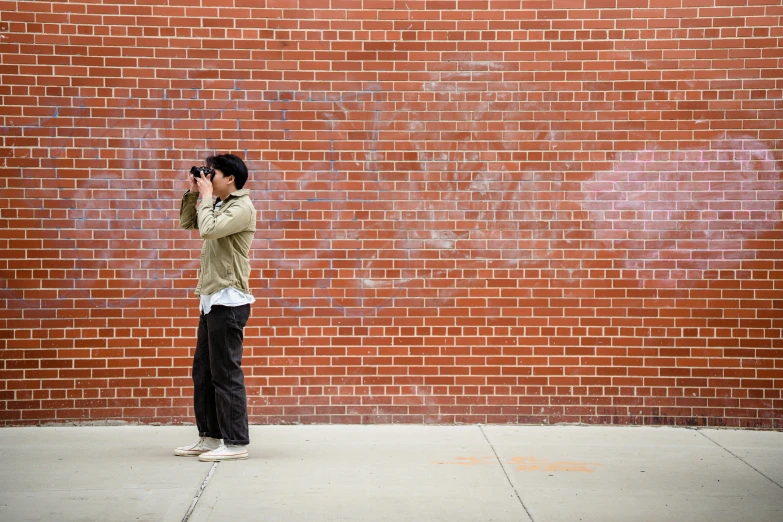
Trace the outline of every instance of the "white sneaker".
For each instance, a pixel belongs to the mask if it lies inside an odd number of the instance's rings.
[[[222,444],[220,439],[208,437],[201,437],[196,443],[186,446],[179,447],[174,450],[174,454],[178,456],[198,456],[202,454],[219,448]]]
[[[226,445],[221,443],[218,448],[199,455],[199,460],[208,462],[232,460],[242,460],[248,458],[247,445]]]

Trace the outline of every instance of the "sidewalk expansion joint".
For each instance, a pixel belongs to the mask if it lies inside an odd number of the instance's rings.
[[[701,430],[697,430],[699,433],[722,449],[730,454],[764,477],[775,485],[779,488],[783,489],[783,486],[767,475],[749,463],[739,456],[717,442],[708,436]]]
[[[197,491],[195,496],[191,503],[189,508],[182,520],[182,522],[187,522],[192,514],[196,506],[199,499],[207,485],[214,473],[219,463],[220,462],[215,461],[211,467],[209,472]]]
[[[489,439],[487,435],[484,431],[482,425],[478,425],[479,429],[492,450],[507,480],[528,517],[531,522],[535,522],[532,516],[521,497],[517,488],[514,484],[492,443]]]

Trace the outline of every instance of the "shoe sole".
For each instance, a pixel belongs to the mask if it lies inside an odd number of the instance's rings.
[[[203,456],[199,456],[199,460],[203,462],[214,462],[218,461],[239,460],[243,460],[248,459],[249,455],[247,453],[239,455],[232,455],[209,457],[204,458]]]
[[[175,450],[174,453],[175,456],[190,456],[195,457],[199,456],[204,453],[205,453],[210,450],[200,451],[199,451],[177,450]]]

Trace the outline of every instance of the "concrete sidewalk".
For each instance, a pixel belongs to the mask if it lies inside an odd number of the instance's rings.
[[[124,426],[110,427],[1,428],[0,520],[7,521],[227,521],[569,521],[744,521],[783,522],[783,433],[675,428],[551,426],[318,426],[251,426],[250,460],[237,462],[201,463],[196,458],[173,457],[173,448],[197,438],[195,427]]]

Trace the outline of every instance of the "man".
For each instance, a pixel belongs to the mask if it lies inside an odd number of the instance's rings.
[[[208,157],[199,177],[189,176],[190,187],[181,200],[180,227],[189,230],[198,229],[203,241],[199,281],[195,291],[200,297],[200,318],[193,364],[194,408],[200,438],[196,443],[174,449],[177,456],[198,456],[201,461],[214,461],[247,459],[249,439],[246,392],[243,371],[241,367],[243,331],[250,314],[250,306],[255,300],[250,292],[248,282],[250,271],[249,252],[255,231],[256,211],[244,186],[248,177],[247,167],[239,157],[230,154]],[[218,199],[213,206],[213,192]]]

